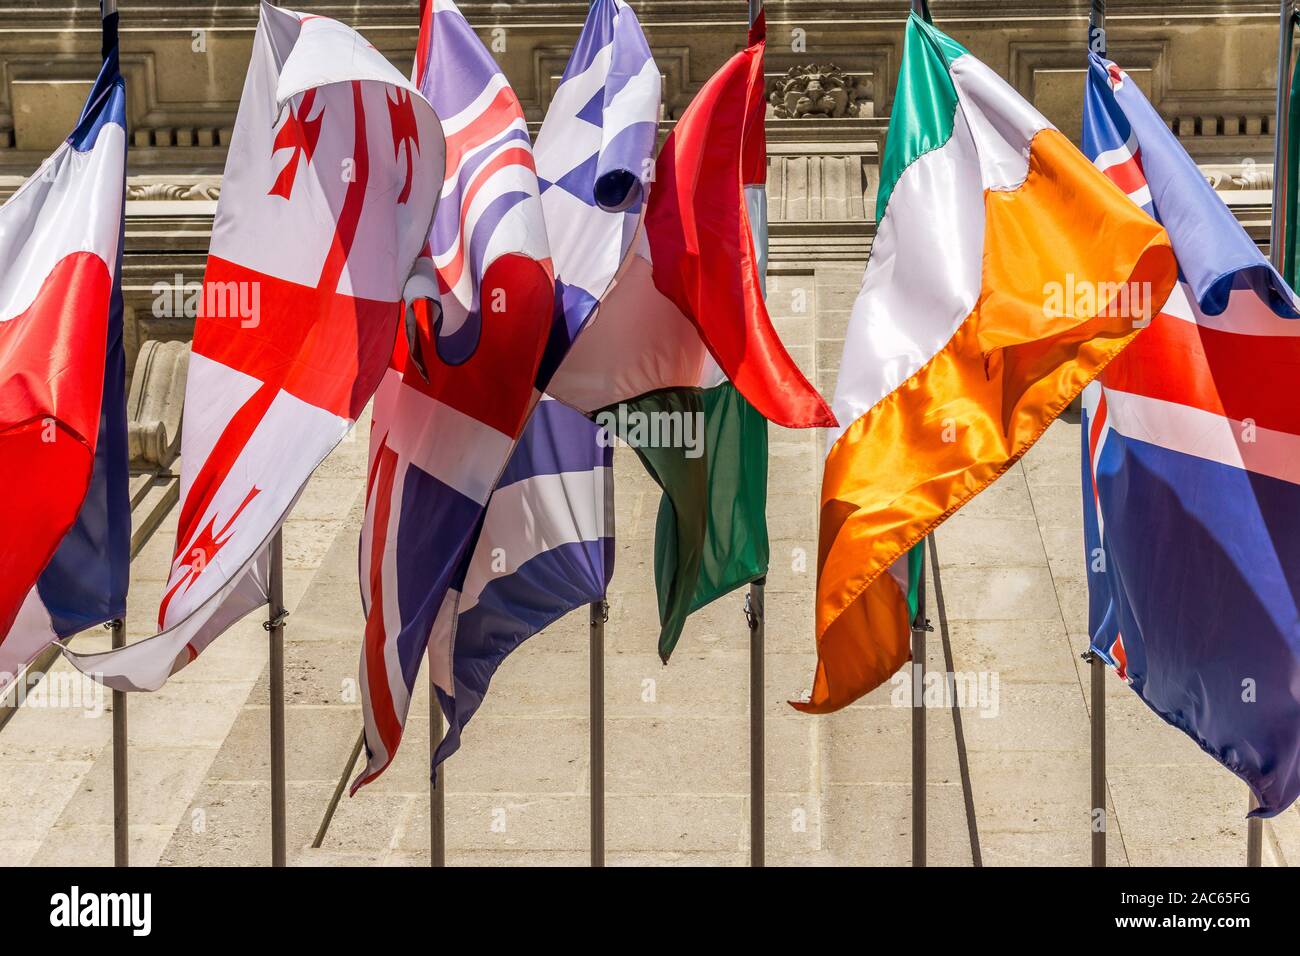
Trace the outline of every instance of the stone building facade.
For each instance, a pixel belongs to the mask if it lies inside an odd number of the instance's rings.
[[[156,304],[158,284],[200,280],[209,231],[256,20],[256,3],[204,0],[122,0],[122,64],[129,87],[130,152],[126,271],[129,352],[132,365],[144,340],[186,338],[191,322]],[[778,275],[830,262],[862,265],[870,247],[879,164],[900,59],[905,0],[788,0],[767,3],[772,270]],[[1271,182],[1277,5],[1269,0],[1170,3],[1157,0],[1120,0],[1109,5],[1110,50],[1141,86],[1253,235],[1265,242]],[[0,199],[9,194],[69,129],[97,68],[98,26],[95,0],[0,0]],[[1080,123],[1087,3],[1016,0],[936,0],[935,21],[1006,78],[1064,131],[1077,139]],[[513,2],[463,2],[461,9],[496,53],[533,123],[540,123],[584,17],[587,3],[520,0]],[[746,4],[740,0],[644,0],[634,3],[664,77],[664,127],[669,128],[703,82],[744,41]],[[410,64],[415,49],[417,0],[326,1],[301,5],[352,24],[398,65]]]
[[[1077,658],[1086,641],[1077,427],[1063,420],[1015,468],[938,530],[933,556],[943,617],[927,661],[931,668],[992,677],[993,707],[929,711],[930,862],[1087,864],[1089,833],[1087,671]],[[124,276],[139,489],[128,636],[149,635],[173,546],[176,437],[191,319],[177,306],[176,287],[201,281],[224,160],[256,23],[256,4],[245,0],[119,0],[131,130]],[[659,491],[625,449],[617,456],[618,535],[606,657],[608,853],[611,862],[744,863],[748,857],[748,638],[737,594],[694,614],[671,668],[657,661],[652,544]],[[907,0],[768,0],[770,312],[792,355],[825,395],[833,392],[848,318],[872,243],[879,166],[900,58]],[[821,454],[816,435],[772,429],[768,518],[773,558],[767,598],[767,853],[771,863],[909,863],[910,713],[889,685],[836,715],[810,720],[787,707],[813,673],[812,585]],[[294,862],[428,863],[427,700],[417,697],[399,758],[384,779],[341,805],[321,847],[311,847],[358,734],[356,546],[366,454],[363,420],[358,441],[346,442],[317,472],[286,527],[290,852]],[[137,863],[248,864],[267,859],[266,647],[260,621],[248,618],[159,693],[131,698],[132,854]],[[450,862],[586,862],[587,816],[587,615],[575,612],[512,655],[447,771],[447,830]],[[1274,0],[1111,0],[1109,51],[1135,78],[1256,241],[1268,243],[1278,12]],[[1143,707],[1120,681],[1109,681],[1111,858],[1114,863],[1237,864],[1244,852],[1245,787]],[[106,723],[23,708],[0,736],[0,861],[103,864],[111,860],[111,750]],[[0,199],[12,192],[70,129],[99,63],[96,0],[0,0]],[[997,71],[1071,137],[1079,137],[1088,3],[1082,0],[930,0],[936,23]],[[460,7],[501,61],[533,125],[540,123],[587,11],[586,1],[460,2]],[[744,43],[747,4],[739,0],[632,0],[664,77],[664,133],[713,71]],[[418,0],[300,0],[299,7],[351,23],[403,70],[414,57]],[[1266,862],[1300,860],[1300,810],[1268,822]]]

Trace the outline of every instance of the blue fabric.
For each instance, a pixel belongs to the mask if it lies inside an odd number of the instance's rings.
[[[129,578],[131,525],[126,414],[126,378],[123,342],[123,303],[121,285],[123,234],[119,234],[118,254],[111,297],[100,424],[90,486],[75,523],[38,580],[37,591],[50,614],[56,635],[65,640],[82,630],[125,616]],[[116,34],[117,14],[104,20],[104,63],[69,143],[79,151],[92,151],[104,126],[114,123],[126,131],[125,86],[119,71]]]
[[[1095,422],[1084,412],[1082,468],[1091,645],[1109,664],[1118,667],[1145,704],[1245,781],[1259,800],[1258,816],[1274,816],[1296,801],[1300,788],[1300,485],[1157,443],[1161,436],[1179,436],[1186,414],[1175,405],[1164,419],[1159,402],[1107,392],[1104,373],[1100,395],[1143,404],[1140,439],[1102,424],[1100,456],[1093,447]],[[1128,143],[1136,148],[1152,199],[1149,209],[1167,228],[1188,293],[1225,328],[1232,330],[1231,291],[1264,301],[1282,320],[1296,317],[1294,294],[1259,252],[1133,82],[1096,54],[1091,56],[1084,113],[1084,151],[1092,158]],[[1286,361],[1270,361],[1270,338],[1259,336],[1247,341],[1260,351],[1256,376],[1248,385],[1266,396],[1295,387]],[[1171,369],[1206,359],[1180,351],[1163,357]],[[1204,379],[1233,373],[1210,366],[1192,370]],[[1160,380],[1164,366],[1154,362],[1143,371],[1150,381]],[[1222,417],[1218,425],[1235,431],[1241,424]]]

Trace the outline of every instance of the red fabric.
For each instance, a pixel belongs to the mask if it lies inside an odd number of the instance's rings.
[[[788,427],[828,427],[836,422],[828,406],[796,366],[776,334],[763,301],[762,284],[743,194],[747,171],[757,184],[764,180],[755,170],[766,163],[763,127],[764,96],[763,69],[764,42],[759,42],[734,56],[699,92],[668,138],[658,160],[646,218],[655,285],[695,324],[715,360],[746,399],[771,422]]]
[[[50,273],[31,306],[15,319],[0,323],[0,543],[0,637],[8,633],[21,604],[75,520],[89,484],[98,432],[107,342],[107,318],[112,279],[102,259],[90,253],[76,253],[63,258]]]

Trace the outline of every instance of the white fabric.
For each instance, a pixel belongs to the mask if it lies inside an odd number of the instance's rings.
[[[10,631],[0,643],[0,696],[42,649],[57,640],[50,615],[40,597],[37,587],[33,586],[19,609]]]
[[[102,126],[93,149],[83,154],[65,142],[4,205],[0,221],[0,323],[11,320],[30,308],[46,279],[61,260],[74,253],[91,252],[103,258],[110,275],[114,271],[118,255],[125,133],[119,125],[112,123]]]
[[[949,142],[921,156],[900,174],[877,234],[860,293],[851,314],[833,406],[840,427],[828,431],[827,452],[848,427],[926,365],[945,346],[973,310],[981,293],[985,222],[985,190],[1010,190],[1022,184],[1027,176],[1030,145],[1037,132],[1051,125],[1004,81],[974,57],[965,54],[949,67],[959,101]]]

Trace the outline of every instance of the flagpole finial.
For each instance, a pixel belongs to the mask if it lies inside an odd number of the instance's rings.
[[[753,45],[761,40],[765,39],[766,27],[763,6],[763,0],[749,0],[748,4],[749,18],[749,27],[748,44]]]
[[[1088,36],[1088,46],[1090,51],[1100,56],[1107,57],[1107,43],[1105,26],[1106,6],[1105,0],[1092,0],[1090,10]]]
[[[102,27],[101,56],[106,61],[117,52],[118,45],[118,5],[117,0],[100,0]]]

